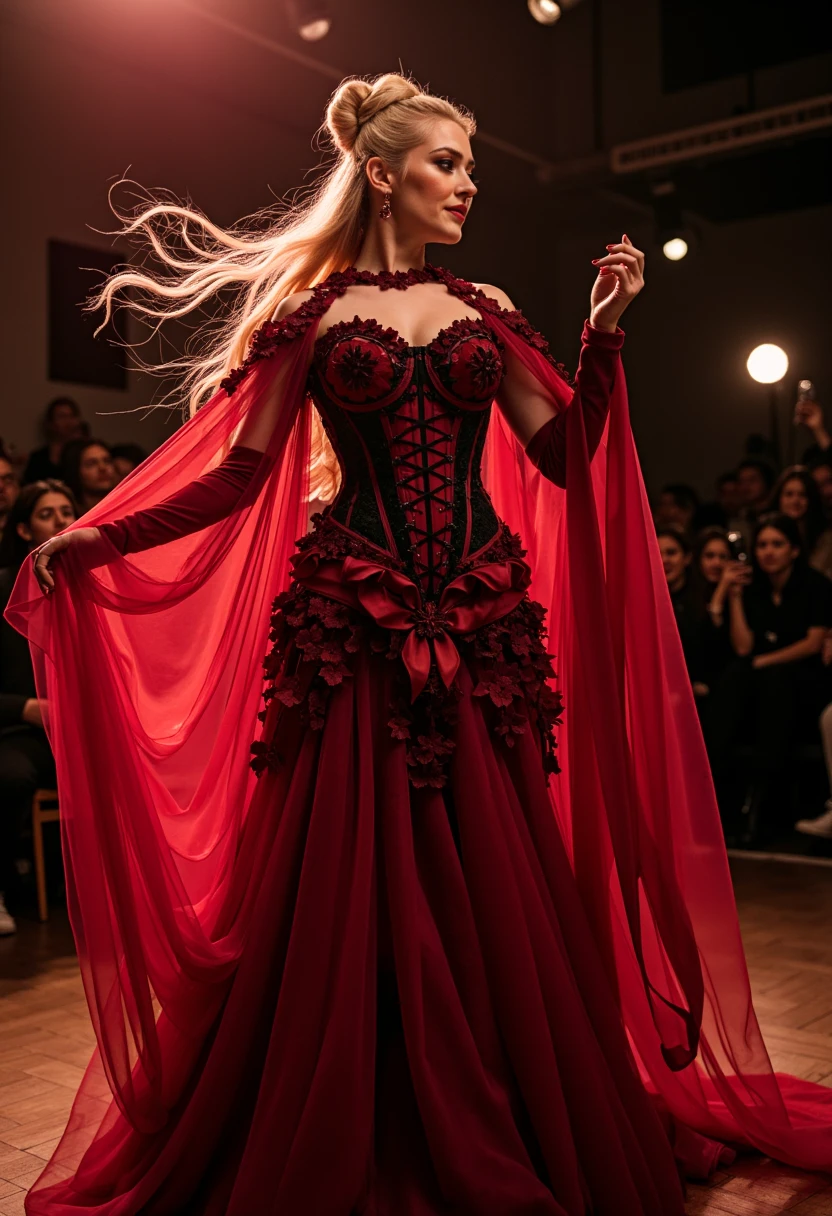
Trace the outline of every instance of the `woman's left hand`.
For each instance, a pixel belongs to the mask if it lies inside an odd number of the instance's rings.
[[[604,257],[592,260],[599,270],[598,276],[592,288],[590,322],[593,326],[613,332],[623,312],[644,286],[644,253],[634,247],[625,233],[621,242],[607,246],[608,254]]]

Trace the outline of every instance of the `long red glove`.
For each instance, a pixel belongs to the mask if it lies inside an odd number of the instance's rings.
[[[234,510],[263,459],[263,452],[238,444],[233,446],[221,464],[188,484],[155,506],[98,526],[101,533],[108,538],[121,554],[136,552],[158,546],[207,527],[230,515]]]
[[[582,333],[582,345],[573,399],[567,409],[581,408],[584,415],[588,452],[591,460],[600,443],[610,406],[612,390],[620,360],[620,352],[624,339],[624,331],[619,328],[612,332],[595,328],[587,320]],[[566,485],[566,424],[567,410],[563,410],[545,423],[534,435],[525,449],[526,454],[547,479],[562,487]]]

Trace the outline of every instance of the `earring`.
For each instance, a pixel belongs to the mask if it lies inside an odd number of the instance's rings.
[[[383,205],[379,212],[380,217],[385,220],[391,218],[392,212],[390,201],[391,195],[388,191],[385,195]]]

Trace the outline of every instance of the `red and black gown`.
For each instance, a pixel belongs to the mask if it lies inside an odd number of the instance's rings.
[[[27,1213],[163,1216],[585,1216],[669,1216],[684,1209],[671,1123],[645,1085],[624,1024],[621,1003],[551,806],[559,775],[558,728],[571,703],[557,691],[544,606],[529,594],[531,572],[520,537],[498,515],[481,476],[487,428],[507,362],[505,345],[483,318],[460,317],[423,347],[409,347],[396,331],[359,316],[313,335],[332,298],[365,281],[402,289],[436,275],[428,269],[388,278],[355,271],[329,276],[299,313],[256,334],[249,360],[223,387],[231,403],[254,370],[290,340],[313,342],[303,393],[313,400],[340,465],[341,489],[290,553],[291,575],[272,603],[258,731],[251,745],[247,814],[237,822],[227,854],[212,836],[215,885],[189,875],[209,849],[176,845],[179,903],[127,908],[119,974],[131,969],[130,914],[158,954],[143,947],[158,1022],[138,1040],[138,1055],[112,1049],[115,1024],[94,965],[86,975],[110,1091],[91,1085],[79,1101],[66,1143],[28,1198]],[[238,443],[215,470],[161,503],[98,525],[125,562],[157,554],[243,510],[265,458]],[[574,403],[583,410],[591,455],[603,429],[623,337],[586,326]],[[125,820],[122,839],[108,842],[102,880],[163,867]],[[552,481],[565,476],[563,435],[554,421],[531,454]],[[70,905],[83,959],[94,955],[96,930],[79,901]],[[141,1022],[140,984],[120,977],[116,988],[131,1025]],[[217,678],[226,702],[246,672],[236,651]],[[210,923],[210,934],[186,961],[175,936]],[[115,615],[115,590],[98,583],[96,620]],[[172,743],[160,755],[159,768],[182,761]],[[206,622],[205,648],[228,632]],[[155,874],[142,890],[164,890],[164,875]],[[220,962],[208,950],[232,942]],[[141,674],[132,701],[142,708]],[[262,521],[250,545],[264,544]]]

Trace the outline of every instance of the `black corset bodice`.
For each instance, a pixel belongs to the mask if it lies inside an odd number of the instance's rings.
[[[381,561],[405,571],[429,601],[435,599],[460,569],[523,553],[519,540],[497,516],[479,474],[493,400],[505,373],[505,350],[488,319],[493,318],[518,335],[571,383],[565,368],[551,356],[547,343],[519,310],[506,310],[477,287],[441,267],[427,264],[407,271],[373,272],[352,267],[333,273],[311,289],[311,296],[283,319],[266,322],[253,335],[246,361],[222,380],[222,388],[233,394],[254,363],[272,357],[282,345],[302,336],[352,286],[370,284],[385,290],[405,290],[418,283],[437,282],[480,316],[459,319],[446,326],[425,347],[409,347],[397,331],[361,316],[334,324],[316,339],[307,388],[339,461],[341,484],[337,497],[314,521],[314,536],[302,544],[319,542],[331,557],[370,543]]]
[[[409,347],[396,331],[358,317],[337,323],[317,340],[308,386],[339,461],[342,480],[339,493],[326,514],[399,560],[427,598],[434,598],[460,565],[495,538],[500,524],[480,477],[480,465],[492,403],[504,371],[501,349],[482,319],[461,319],[444,328],[427,347]]]

